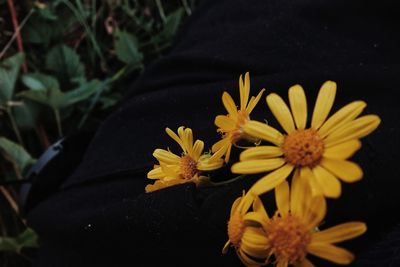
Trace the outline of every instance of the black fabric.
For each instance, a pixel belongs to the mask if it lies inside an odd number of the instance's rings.
[[[226,229],[231,203],[258,178],[253,177],[215,188],[196,189],[192,184],[180,185],[145,195],[144,188],[147,183],[146,174],[155,162],[152,153],[155,148],[177,148],[163,130],[167,127],[174,129],[182,125],[192,128],[196,138],[204,140],[208,148],[220,138],[213,123],[215,115],[226,114],[221,102],[222,91],[227,90],[238,100],[238,76],[249,70],[251,77],[252,96],[265,86],[267,93],[276,92],[286,98],[289,86],[299,83],[304,87],[311,107],[321,84],[328,79],[338,82],[338,92],[333,111],[354,100],[363,99],[369,104],[364,113],[378,114],[383,120],[377,131],[361,141],[364,145],[353,159],[361,165],[365,174],[362,181],[352,184],[343,184],[342,198],[330,201],[326,222],[330,225],[351,220],[362,220],[368,223],[368,232],[358,239],[342,244],[359,255],[353,266],[383,266],[388,262],[386,257],[371,258],[370,250],[378,254],[383,253],[375,246],[385,248],[387,243],[400,249],[398,238],[392,241],[390,232],[399,221],[397,210],[399,206],[397,183],[400,171],[399,160],[399,122],[400,110],[396,96],[400,79],[399,1],[381,1],[359,0],[349,1],[309,0],[287,1],[203,0],[182,29],[171,51],[147,70],[132,87],[124,102],[102,125],[91,142],[78,168],[55,190],[45,199],[41,200],[28,214],[28,223],[39,233],[43,245],[33,266],[242,266],[233,251],[223,256],[221,250],[227,238]],[[262,99],[252,118],[276,124]],[[319,261],[313,258],[314,262],[330,267],[327,262]],[[220,174],[222,179],[229,178],[229,174]],[[394,257],[394,253],[386,253],[387,257]]]

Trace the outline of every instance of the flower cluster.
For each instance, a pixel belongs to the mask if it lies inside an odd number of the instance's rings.
[[[258,103],[265,89],[250,98],[250,78],[247,72],[244,78],[239,78],[240,102],[239,110],[227,91],[222,94],[222,102],[228,114],[215,116],[216,131],[222,134],[222,139],[213,145],[210,153],[203,154],[204,143],[198,139],[194,143],[191,129],[182,127],[178,128],[178,135],[167,127],[166,133],[179,144],[183,151],[180,156],[164,149],[156,149],[153,154],[159,162],[148,174],[148,178],[157,179],[155,183],[146,187],[147,192],[186,182],[193,182],[199,186],[207,184],[208,179],[207,172],[231,165],[231,172],[239,175],[266,174],[253,184],[251,188],[233,203],[227,229],[229,239],[221,251],[225,254],[232,246],[241,260],[246,266],[264,266],[270,264],[278,266],[315,266],[305,257],[309,254],[340,264],[349,264],[354,258],[352,253],[334,244],[356,237],[366,232],[366,225],[362,222],[349,222],[321,230],[320,225],[327,212],[327,198],[339,198],[341,194],[341,182],[350,183],[360,180],[363,175],[362,168],[348,159],[361,148],[360,140],[376,129],[380,123],[379,117],[375,115],[360,116],[367,104],[362,101],[355,101],[344,106],[330,116],[336,94],[336,82],[328,81],[323,84],[318,94],[312,114],[311,120],[308,120],[308,107],[305,93],[301,85],[294,85],[288,90],[289,105],[276,93],[267,94],[266,103],[283,131],[263,122],[252,120],[249,115]],[[275,193],[275,213],[268,215],[260,196]],[[231,162],[231,148],[242,149],[238,162]],[[247,140],[254,144],[251,148],[237,145],[240,140]]]

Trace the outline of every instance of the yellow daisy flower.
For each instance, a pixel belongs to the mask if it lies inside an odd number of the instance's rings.
[[[193,134],[191,129],[182,126],[178,128],[178,135],[168,128],[166,128],[166,132],[173,140],[177,142],[182,149],[183,153],[179,156],[167,150],[161,149],[156,149],[153,154],[160,164],[154,166],[153,170],[150,171],[147,176],[150,179],[156,179],[157,181],[152,185],[147,185],[145,189],[147,192],[154,191],[159,189],[177,184],[189,182],[193,182],[197,185],[207,177],[201,176],[201,173],[205,171],[211,171],[220,168],[223,164],[223,159],[214,159],[211,163],[210,159],[211,155],[207,154],[203,154],[204,142],[200,140],[196,140],[193,144]]]
[[[241,242],[244,253],[251,262],[243,262],[248,266],[255,266],[266,265],[273,262],[275,266],[284,267],[290,265],[299,266],[315,266],[305,257],[309,254],[331,261],[338,264],[349,264],[354,259],[354,255],[347,250],[339,247],[333,244],[357,237],[365,232],[367,228],[365,224],[361,222],[348,222],[319,231],[318,226],[324,218],[326,213],[326,199],[322,196],[312,196],[309,185],[301,178],[296,170],[292,183],[291,189],[286,181],[282,183],[276,188],[275,197],[278,209],[274,216],[270,218],[264,208],[260,207],[244,215],[260,226],[257,230],[254,226],[252,231],[245,237],[244,233]],[[258,198],[258,202],[262,204]]]
[[[253,216],[256,212],[261,213],[266,211],[259,211],[264,208],[259,198],[255,198],[250,194],[243,194],[243,196],[236,199],[231,207],[230,218],[228,222],[228,228],[227,226],[229,240],[226,243],[222,251],[223,255],[227,253],[229,247],[233,246],[234,247],[239,258],[247,266],[260,265],[264,264],[264,260],[258,261],[248,256],[247,251],[250,247],[253,254],[258,250],[252,245],[252,239],[255,238],[263,234],[263,230],[259,226],[258,222],[254,220]],[[255,212],[247,213],[252,205]],[[262,256],[261,257],[265,255],[265,250],[259,250]]]
[[[229,161],[232,145],[242,139],[249,139],[250,141],[254,141],[254,139],[246,135],[243,131],[243,127],[250,119],[250,114],[260,100],[261,96],[265,89],[262,89],[256,97],[252,96],[249,101],[250,87],[250,82],[249,73],[246,72],[244,82],[241,75],[239,79],[240,99],[240,108],[238,111],[236,104],[228,92],[223,92],[222,101],[228,113],[227,115],[218,115],[215,119],[215,124],[218,128],[217,131],[221,133],[223,138],[212,146],[212,152],[215,153],[214,158],[218,159],[224,155],[225,159],[225,163]]]
[[[380,118],[375,115],[367,115],[358,117],[366,106],[364,101],[355,101],[343,107],[327,119],[336,95],[336,82],[328,81],[321,86],[314,109],[310,127],[306,129],[307,115],[307,102],[303,88],[297,84],[289,89],[289,97],[290,109],[278,95],[274,93],[268,95],[266,99],[270,109],[287,134],[283,134],[274,128],[263,123],[255,121],[248,121],[243,127],[244,132],[249,135],[270,142],[274,146],[262,146],[251,148],[241,153],[240,162],[232,166],[232,173],[251,174],[273,171],[256,182],[251,190],[258,195],[267,192],[285,180],[295,168],[301,170],[300,175],[309,181],[313,194],[322,194],[327,197],[336,198],[341,195],[341,185],[338,179],[344,182],[354,182],[360,180],[363,174],[361,168],[356,164],[348,160],[361,146],[359,139],[369,134],[380,125]]]

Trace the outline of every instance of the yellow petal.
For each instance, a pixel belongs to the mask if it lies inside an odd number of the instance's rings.
[[[161,164],[161,167],[165,175],[165,176],[164,180],[167,181],[178,179],[180,179],[181,178],[179,170],[180,170],[180,166],[178,165],[169,165]]]
[[[232,146],[232,145],[230,142],[229,145],[228,144],[227,149],[225,155],[225,162],[227,163],[229,162]]]
[[[225,92],[224,91],[222,98],[223,104],[230,115],[235,116],[237,115],[237,108],[235,103],[229,93]]]
[[[265,89],[262,89],[257,96],[258,97],[253,97],[251,98],[247,107],[246,110],[247,113],[250,114],[257,104],[261,98],[262,94],[264,93]]]
[[[184,147],[182,141],[178,136],[178,135],[173,132],[170,128],[166,128],[165,130],[168,135],[180,145],[183,150],[184,150]]]
[[[278,145],[282,144],[284,140],[284,136],[278,131],[274,128],[263,123],[256,121],[249,121],[244,125],[243,129],[245,133],[253,137],[267,141],[272,143]]]
[[[196,141],[193,146],[193,155],[189,155],[193,158],[193,160],[197,161],[201,155],[203,151],[204,147],[204,142],[200,140],[196,140]]]
[[[307,249],[309,253],[319,257],[333,262],[339,264],[348,264],[352,262],[354,258],[354,255],[348,251],[342,248],[333,245],[322,243],[310,243]]]
[[[350,161],[334,159],[327,158],[323,158],[320,163],[320,165],[336,176],[343,181],[348,183],[355,182],[361,179],[363,175],[362,169],[355,163],[354,163]]]
[[[211,160],[209,155],[203,155],[203,157],[202,155],[197,163],[197,169],[201,171],[210,171],[218,169],[222,167],[224,163],[225,162],[221,159],[215,160],[217,159]]]
[[[331,81],[328,81],[324,83],[319,91],[313,113],[311,125],[312,128],[317,129],[324,123],[331,109],[335,99],[336,91],[336,83]]]
[[[190,154],[188,155],[192,155],[193,151],[193,136],[192,129],[188,128],[187,127],[184,131],[183,138],[181,138],[184,145],[186,149],[186,151]]]
[[[285,103],[280,96],[274,93],[272,93],[267,96],[266,100],[269,107],[276,118],[284,130],[288,133],[295,131],[295,128],[292,116],[288,107]]]
[[[349,223],[344,223],[327,229],[320,232],[317,232],[312,235],[312,242],[329,243],[335,243],[340,242],[354,238],[361,235],[366,232],[367,228],[365,223],[359,222],[347,222]]]
[[[240,110],[245,110],[249,98],[250,90],[250,81],[249,74],[248,71],[245,75],[244,84],[243,86],[242,76],[240,76]]]
[[[290,207],[291,212],[301,217],[303,217],[304,212],[303,205],[303,197],[308,195],[309,194],[308,189],[308,183],[309,182],[304,179],[302,179],[300,175],[300,171],[296,169],[293,176],[291,183]]]
[[[290,200],[289,191],[289,186],[287,182],[285,181],[284,181],[275,188],[275,198],[278,209],[279,212],[283,215],[288,213],[289,211]]]
[[[266,236],[264,231],[260,228],[252,227],[246,227],[241,242],[240,249],[241,249],[249,255],[253,257],[260,258],[265,258],[267,254],[268,246],[268,240]]]
[[[148,171],[147,178],[152,179],[159,179],[164,177],[165,176],[164,172],[163,172],[161,167],[156,167],[158,168],[155,168],[149,172]]]
[[[252,225],[252,222],[255,222],[261,225],[266,225],[266,224],[268,221],[269,220],[260,213],[253,212],[249,212],[244,215],[243,220],[248,223],[250,222],[250,225]]]
[[[218,115],[215,119],[215,125],[220,128],[223,132],[227,132],[235,130],[236,126],[235,121],[227,116],[223,115]]]
[[[357,117],[363,111],[366,106],[366,103],[362,101],[355,101],[343,107],[330,117],[321,127],[318,131],[318,132],[321,137],[325,137],[330,133],[339,127],[348,122],[351,121]]]
[[[325,141],[326,147],[330,147],[343,142],[354,139],[358,139],[366,136],[376,129],[379,125],[381,120],[378,116],[374,115],[366,115],[343,125],[342,127],[338,128],[326,137]]]
[[[254,147],[247,149],[240,154],[240,159],[241,161],[245,160],[256,159],[265,159],[274,158],[282,155],[283,154],[282,149],[276,146],[257,146],[259,147]]]
[[[222,254],[226,254],[227,253],[231,243],[229,239],[225,244],[222,250]]]
[[[294,167],[294,166],[290,164],[287,164],[282,167],[267,175],[258,180],[251,188],[250,191],[254,193],[256,195],[260,195],[265,193],[271,190],[281,183],[289,176],[292,171]]]
[[[233,165],[231,169],[232,173],[243,174],[253,174],[265,172],[273,170],[278,168],[284,164],[285,164],[285,160],[282,158],[274,158],[272,159],[266,159],[256,160],[242,161],[237,163]]]
[[[337,178],[334,175],[323,168],[319,166],[317,166],[311,170],[313,171],[316,180],[320,187],[324,195],[325,196],[331,198],[338,198],[341,194],[341,185]]]
[[[171,152],[167,151],[163,149],[156,149],[153,153],[153,155],[157,160],[166,164],[179,164],[180,161],[180,157],[176,155]]]
[[[268,222],[269,217],[260,198],[257,196],[256,195],[253,204],[253,211],[262,215]]]
[[[318,196],[311,196],[311,198],[307,198],[306,196],[303,196],[303,203],[304,215],[305,222],[309,228],[310,229],[312,229],[316,227],[322,220],[325,217],[326,213],[326,202],[325,198],[321,195],[316,195]]]
[[[234,202],[232,205],[230,215],[231,218],[236,211],[242,199],[242,197],[238,197]]]
[[[226,137],[222,139],[215,143],[212,147],[212,152],[214,153],[224,147],[226,148],[227,144],[231,143],[230,142],[228,137],[227,139]]]
[[[319,183],[318,184],[314,174],[311,170],[311,169],[307,167],[303,167],[301,170],[300,174],[304,180],[308,181],[311,191],[312,196],[322,195],[323,193],[322,189]]]
[[[337,159],[346,159],[350,157],[357,151],[361,148],[361,143],[358,139],[354,139],[346,142],[341,143],[337,145],[325,148],[323,155],[323,157]]]
[[[289,90],[289,99],[291,110],[298,130],[299,129],[304,129],[306,125],[307,119],[307,103],[305,94],[303,88],[299,85],[294,85],[296,86],[292,86]]]
[[[223,148],[219,148],[221,149],[217,151],[213,154],[212,155],[209,159],[210,162],[217,161],[219,161],[225,153],[227,149],[227,147],[221,147]]]
[[[254,194],[251,193],[253,192],[248,192],[242,197],[242,201],[239,204],[238,208],[237,208],[239,213],[240,212],[241,214],[245,214],[252,205],[253,202],[255,198]]]

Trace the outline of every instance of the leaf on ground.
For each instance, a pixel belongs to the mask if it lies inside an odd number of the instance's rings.
[[[15,238],[7,237],[0,237],[0,251],[8,251],[19,252],[24,248],[37,248],[38,246],[38,236],[32,229],[28,228],[27,229],[16,237]]]
[[[46,67],[50,70],[54,71],[57,75],[57,76],[61,81],[65,80],[70,81],[75,78],[83,77],[85,75],[84,70],[84,66],[81,61],[79,55],[74,50],[69,47],[65,45],[59,45],[54,47],[47,53],[46,58]]]
[[[48,75],[40,73],[29,73],[22,76],[22,82],[23,82],[25,86],[32,90],[41,90],[50,89],[55,88],[53,89],[58,89],[60,88],[58,80],[55,77]]]
[[[4,137],[0,137],[0,151],[7,160],[11,162],[17,167],[21,174],[22,173],[27,169],[26,168],[32,165],[35,161],[27,151],[20,145]]]
[[[139,51],[137,38],[131,33],[125,31],[121,31],[117,30],[114,34],[114,44],[117,56],[119,60],[127,64],[137,66],[135,65],[140,65],[143,59],[143,54]]]
[[[24,56],[22,53],[18,53],[0,62],[0,105],[5,106],[7,105],[7,101],[11,101],[15,87],[15,85],[21,66],[24,61]]]

